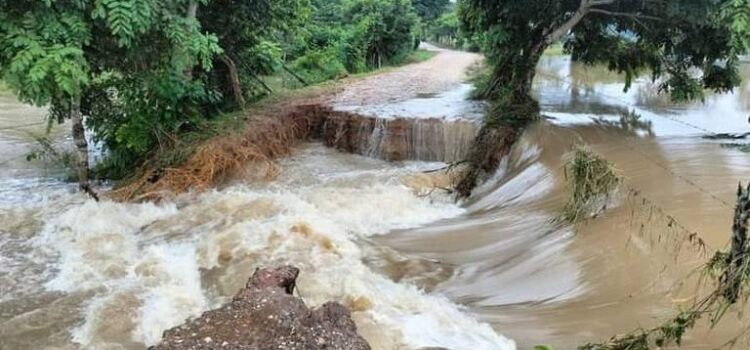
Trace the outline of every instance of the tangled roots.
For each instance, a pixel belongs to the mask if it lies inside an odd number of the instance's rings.
[[[278,168],[273,159],[290,154],[293,146],[311,136],[320,128],[321,120],[327,109],[317,105],[296,106],[291,112],[285,113],[280,117],[257,117],[248,122],[242,134],[230,136],[217,136],[200,146],[196,150],[185,162],[174,168],[165,168],[149,169],[138,179],[111,192],[109,196],[118,201],[144,200],[157,200],[169,194],[179,194],[191,190],[202,191],[222,183],[234,176],[242,175],[255,179],[272,179],[278,175]]]

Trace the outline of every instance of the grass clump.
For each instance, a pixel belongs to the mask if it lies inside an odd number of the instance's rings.
[[[576,223],[598,213],[606,208],[606,202],[611,192],[615,190],[620,182],[620,178],[617,174],[612,164],[587,148],[576,146],[570,159],[565,166],[565,176],[570,192],[570,196],[563,209],[560,220],[570,223]]]
[[[428,60],[434,57],[437,53],[436,51],[432,51],[419,49],[410,53],[405,59],[404,63],[407,64],[423,62]]]
[[[0,80],[0,94],[8,94],[11,92],[9,87],[6,85],[4,81]]]

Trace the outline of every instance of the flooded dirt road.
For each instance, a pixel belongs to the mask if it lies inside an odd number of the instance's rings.
[[[446,92],[456,88],[459,84],[464,83],[467,76],[467,70],[483,60],[480,54],[440,49],[432,45],[424,43],[420,47],[437,53],[433,58],[424,62],[388,69],[384,72],[357,80],[346,86],[342,92],[336,96],[334,104],[348,106],[364,106],[388,103],[396,103]],[[440,113],[436,108],[432,113]]]
[[[530,127],[496,175],[463,204],[439,190],[423,190],[444,180],[422,172],[445,166],[441,163],[418,161],[391,162],[334,151],[314,142],[299,148],[292,157],[280,160],[281,176],[269,183],[237,181],[221,189],[199,194],[190,193],[160,204],[95,203],[71,191],[69,186],[39,169],[21,174],[3,169],[0,218],[0,349],[143,349],[159,340],[162,331],[228,301],[258,265],[290,263],[302,268],[297,292],[312,307],[333,299],[350,307],[360,332],[375,349],[529,349],[535,344],[549,344],[558,349],[569,349],[641,326],[647,327],[676,312],[696,290],[693,272],[707,257],[684,240],[694,232],[705,241],[707,255],[727,242],[736,183],[750,173],[750,156],[739,149],[743,141],[704,138],[723,132],[747,133],[748,96],[745,86],[732,95],[708,96],[706,103],[675,106],[655,94],[648,81],[640,81],[625,95],[618,77],[594,68],[583,68],[562,57],[549,57],[540,64],[535,90],[548,119]],[[463,73],[478,57],[445,51],[426,63],[400,68],[354,83],[340,94],[333,106],[389,119],[397,117],[436,118],[451,122],[476,123],[478,105],[464,100]],[[571,145],[583,142],[615,164],[626,181],[608,210],[595,219],[576,227],[551,224],[566,199],[562,163]],[[732,315],[712,332],[702,327],[685,341],[688,349],[713,349],[735,334],[741,322]],[[0,129],[1,141],[12,142],[13,135]],[[24,189],[4,185],[10,182],[22,184]],[[26,118],[29,111],[10,118]]]

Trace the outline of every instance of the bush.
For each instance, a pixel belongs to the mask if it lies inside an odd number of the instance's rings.
[[[201,80],[190,81],[184,80],[180,73],[164,71],[157,74],[147,74],[132,78],[124,78],[116,74],[105,74],[94,82],[83,98],[82,111],[88,117],[87,126],[92,129],[95,141],[103,143],[107,152],[105,160],[99,167],[99,175],[109,178],[118,179],[130,173],[133,165],[141,162],[153,150],[161,148],[173,142],[179,132],[192,129],[208,115],[206,108],[217,103],[221,97],[204,87]]]
[[[393,63],[397,63],[404,59],[412,49],[419,21],[410,1],[404,0],[359,0],[351,3],[346,10],[347,17],[354,28],[355,35],[354,43],[364,55],[365,61],[369,67],[376,68]]]
[[[303,56],[295,60],[292,65],[293,69],[305,78],[308,83],[316,83],[345,76],[347,73],[347,69],[341,60],[335,46],[320,50],[310,50]]]

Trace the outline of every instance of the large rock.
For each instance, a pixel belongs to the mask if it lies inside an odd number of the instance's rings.
[[[334,302],[327,303],[316,309],[309,309],[301,299],[292,295],[299,269],[289,266],[257,270],[242,290],[235,296],[231,302],[218,309],[206,312],[200,317],[165,332],[161,343],[150,349],[157,350],[198,349],[264,349],[283,349],[370,350],[369,344],[357,334],[356,326],[351,317],[349,310],[342,305]]]

